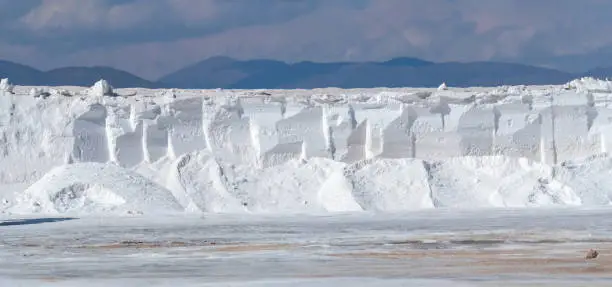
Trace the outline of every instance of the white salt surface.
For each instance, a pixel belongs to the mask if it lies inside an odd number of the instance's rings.
[[[236,90],[184,90],[114,89],[103,80],[90,87],[16,87],[5,79],[0,86],[0,212],[14,214],[38,214],[240,213],[313,214],[362,211],[395,212],[446,207],[453,208],[570,206],[606,206],[610,204],[610,172],[612,164],[607,154],[612,142],[612,122],[607,101],[611,92],[611,82],[585,78],[560,86],[525,86],[457,89],[443,85],[438,89],[338,89],[254,91]]]
[[[148,213],[159,214],[172,211],[178,212],[183,209],[171,192],[132,171],[123,169],[115,165],[94,163],[76,163],[55,168],[17,197],[14,209],[22,211],[36,213],[70,213],[76,211],[84,211],[90,213],[111,211],[125,213]]]
[[[0,219],[0,285],[5,286],[316,286],[440,286],[609,286],[612,282],[610,226],[612,215],[610,210],[542,209],[462,211],[444,209],[387,215],[362,214],[323,216],[288,216],[230,215],[149,217],[91,217],[53,222],[53,218],[24,218]],[[601,253],[597,260],[587,261],[583,256],[592,247]]]
[[[439,89],[336,89],[255,91],[233,90],[182,90],[114,89],[103,80],[90,87],[22,87],[0,80],[0,285],[13,286],[532,286],[609,286],[612,272],[609,207],[612,201],[612,159],[608,155],[612,142],[611,82],[585,78],[560,86],[527,86],[456,89],[442,84]],[[592,247],[602,254],[597,260],[586,262],[583,254]]]

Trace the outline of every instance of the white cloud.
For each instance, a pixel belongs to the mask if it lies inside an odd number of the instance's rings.
[[[20,19],[21,23],[25,25],[25,28],[35,31],[51,31],[59,29],[67,31],[100,30],[98,29],[128,29],[138,25],[146,25],[158,16],[160,10],[158,5],[152,5],[151,1],[140,0],[121,4],[112,4],[111,2],[103,0],[43,0],[40,6],[34,8]]]
[[[77,0],[43,0],[41,5],[35,8],[21,18],[21,22],[28,28],[34,30],[41,30],[61,28],[62,29],[71,29],[74,27],[90,27],[100,25],[103,21],[103,16],[99,11],[105,8],[103,1],[95,0],[89,0],[85,1]]]

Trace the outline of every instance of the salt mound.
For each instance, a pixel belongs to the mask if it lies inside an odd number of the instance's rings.
[[[596,195],[587,195],[570,182],[583,173],[567,175],[555,179],[552,167],[523,158],[514,158],[501,156],[485,157],[463,157],[432,161],[413,159],[393,159],[377,158],[349,164],[339,162],[326,158],[312,158],[305,160],[291,160],[282,164],[255,170],[251,165],[233,165],[225,164],[206,152],[197,152],[180,158],[174,165],[174,183],[169,185],[183,206],[190,206],[202,212],[229,213],[253,212],[258,213],[310,213],[366,211],[383,212],[397,212],[436,208],[459,208],[463,209],[501,207],[521,207],[583,205],[583,198],[587,198],[586,202],[599,205],[607,203],[602,200],[596,201],[587,199]]]
[[[151,213],[159,214],[185,211],[183,207],[177,202],[170,191],[131,171],[111,164],[89,163],[78,163],[54,168],[30,187],[16,199],[16,204],[8,210],[13,213],[41,213],[46,214],[69,213],[124,213],[146,214]]]
[[[465,157],[436,161],[429,163],[427,168],[432,195],[436,207],[467,208],[492,207],[521,207],[559,205],[581,205],[581,200],[572,189],[552,177],[552,167],[523,158],[514,158],[499,156],[492,157]]]
[[[584,77],[582,78],[576,79],[569,82],[565,85],[565,89],[575,89],[580,92],[581,91],[585,91],[608,92],[612,91],[612,83],[607,80],[602,80],[590,77]]]
[[[358,163],[347,168],[347,172],[352,184],[354,197],[365,210],[378,211],[400,211],[433,208],[432,196],[428,180],[428,172],[425,166],[425,162],[417,159],[378,159],[370,161]]]
[[[97,82],[90,88],[89,93],[89,95],[93,97],[114,96],[113,88],[112,87],[106,80],[101,80]]]
[[[13,93],[14,87],[14,85],[10,83],[8,79],[6,78],[2,79],[0,79],[0,92]]]
[[[442,83],[438,88],[438,91],[441,91],[448,90],[447,84],[446,83]]]
[[[172,191],[182,204],[187,207],[189,211],[220,212],[226,212],[237,213],[245,211],[244,207],[236,197],[230,193],[226,172],[210,154],[206,152],[195,152],[184,155],[172,164],[171,175],[172,182],[168,185],[172,186]]]
[[[488,157],[465,157],[431,161],[415,159],[390,159],[378,158],[347,164],[324,158],[313,158],[306,160],[293,160],[271,167],[256,169],[249,165],[233,165],[224,163],[205,150],[188,154],[165,164],[171,169],[163,168],[158,176],[149,173],[149,177],[167,177],[163,183],[169,190],[158,185],[134,172],[112,164],[92,163],[78,163],[55,168],[18,197],[15,204],[7,211],[15,213],[77,213],[81,214],[104,213],[137,213],[158,214],[184,212],[241,213],[312,213],[365,211],[384,212],[397,212],[436,208],[467,208],[561,206],[598,206],[611,204],[612,189],[607,188],[612,171],[612,158],[602,157],[555,167],[525,159],[500,156]]]
[[[557,179],[551,177],[552,170],[550,166],[534,162],[524,158],[500,157],[464,157],[433,161],[426,161],[415,159],[377,159],[359,162],[347,167],[345,173],[351,183],[354,198],[364,210],[386,212],[404,211],[435,208],[460,208],[464,209],[500,207],[528,207],[558,205],[582,205],[582,198],[573,188]]]
[[[577,161],[565,162],[558,171],[557,179],[565,183],[567,187],[573,189],[576,194],[580,197],[583,205],[588,206],[599,206],[612,205],[612,158],[605,156],[597,156]]]
[[[297,160],[291,160],[283,164],[262,169],[255,169],[248,165],[237,166],[221,164],[213,157],[203,152],[191,154],[180,159],[176,165],[174,178],[176,178],[173,190],[183,202],[191,205],[190,200],[200,211],[207,212],[234,213],[250,212],[261,213],[320,213],[330,211],[352,211],[360,209],[353,199],[351,193],[350,186],[341,184],[344,180],[342,176],[342,169],[345,164],[328,159],[320,158],[314,158],[307,161]]]
[[[312,158],[306,161],[295,159],[279,165],[260,170],[251,171],[245,170],[236,170],[232,180],[238,197],[246,206],[249,211],[258,212],[305,213],[319,213],[331,211],[346,211],[347,207],[354,210],[355,203],[351,203],[350,189],[342,193],[342,185],[336,185],[333,189],[325,183],[335,174],[340,173],[346,164],[325,158]],[[337,193],[329,195],[330,190]],[[327,199],[333,202],[323,202]],[[337,205],[343,203],[342,207]]]

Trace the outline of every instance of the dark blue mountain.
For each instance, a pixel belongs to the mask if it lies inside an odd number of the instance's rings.
[[[573,79],[575,75],[557,70],[518,64],[495,62],[482,62],[462,63],[456,62],[436,63],[413,58],[398,58],[383,62],[372,62],[354,63],[350,62],[328,63],[303,62],[292,64],[277,61],[263,60],[240,61],[225,57],[214,57],[198,63],[161,78],[160,82],[168,86],[188,88],[216,88],[239,89],[272,88],[314,88],[329,87],[352,88],[387,87],[436,87],[444,82],[452,86],[460,87],[477,85],[482,86],[521,84],[561,84]]]
[[[143,79],[127,72],[112,68],[106,67],[69,67],[56,69],[44,72],[27,66],[7,61],[0,61],[0,78],[9,78],[12,83],[20,85],[63,86],[90,86],[97,81],[101,79],[107,80],[113,87],[118,88],[133,87],[152,88],[161,87],[161,84]]]
[[[436,87],[443,82],[456,87],[478,86],[563,84],[577,77],[590,76],[601,78],[612,77],[612,68],[598,68],[582,73],[570,73],[554,69],[506,62],[453,62],[437,63],[414,58],[397,58],[382,62],[344,62],[322,63],[308,62],[288,63],[272,60],[238,60],[226,57],[213,57],[187,67],[163,77],[157,82],[147,80],[124,71],[106,67],[71,67],[42,71],[27,66],[0,60],[0,78],[8,77],[16,85],[53,85],[89,86],[100,79],[105,79],[117,88],[129,87],[207,89],[221,88],[230,89],[318,88],[329,87],[352,88],[390,87]]]

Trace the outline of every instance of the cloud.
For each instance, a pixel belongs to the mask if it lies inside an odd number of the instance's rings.
[[[505,59],[526,59],[576,53],[586,53],[612,45],[612,35],[608,32],[612,26],[612,0],[497,0],[493,1],[471,0],[178,0],[19,0],[0,0],[0,32],[6,35],[0,41],[0,47],[23,47],[25,52],[16,52],[21,49],[3,49],[5,57],[45,68],[69,65],[111,65],[152,78],[211,56],[226,55],[238,58],[271,58],[289,61],[305,60],[326,61],[353,60],[380,60],[398,56],[413,56],[438,61]]]
[[[20,26],[16,27],[13,41],[28,44],[44,37],[47,48],[63,52],[72,52],[86,48],[164,41],[171,41],[210,35],[245,26],[281,23],[313,10],[321,5],[322,0],[309,1],[293,0],[270,1],[266,0],[139,0],[42,0],[38,6],[34,6],[28,13],[19,19]],[[70,45],[65,45],[66,38],[70,40]]]

